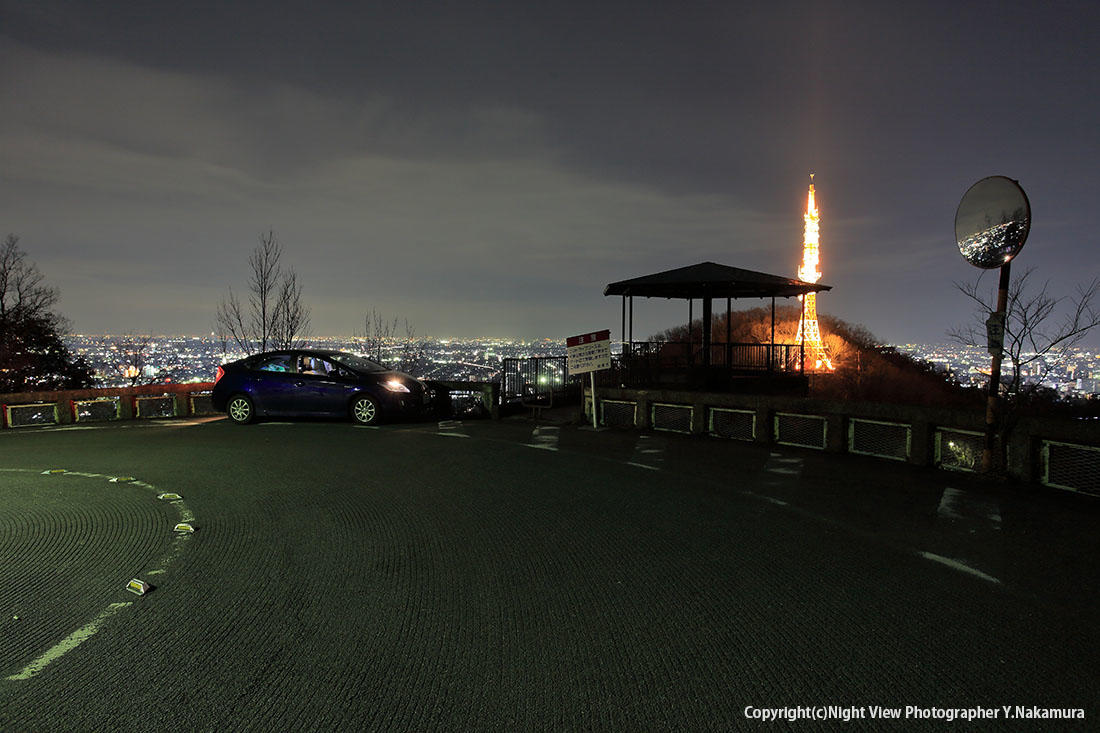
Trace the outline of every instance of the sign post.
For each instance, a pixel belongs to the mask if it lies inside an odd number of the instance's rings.
[[[592,412],[593,429],[598,429],[597,420],[597,407],[595,387],[595,371],[610,369],[611,364],[610,351],[610,329],[601,331],[569,337],[567,341],[567,368],[570,376],[578,374],[589,373],[591,378]]]

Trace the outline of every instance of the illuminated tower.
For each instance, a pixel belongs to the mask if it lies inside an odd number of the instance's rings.
[[[804,368],[812,370],[825,370],[832,371],[834,367],[828,357],[822,342],[816,312],[816,293],[811,292],[804,295],[803,311],[795,341],[801,343],[805,337],[805,359]],[[809,188],[807,208],[805,216],[804,243],[802,264],[798,271],[798,278],[804,282],[815,283],[820,279],[822,273],[818,270],[819,260],[819,218],[815,200],[815,191],[813,183],[813,174],[810,174],[811,180]]]

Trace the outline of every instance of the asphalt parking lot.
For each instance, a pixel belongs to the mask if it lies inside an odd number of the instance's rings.
[[[209,419],[6,431],[0,434],[0,730],[133,730],[734,729],[764,726],[755,711],[806,707],[824,711],[833,726],[873,730],[950,725],[919,710],[1009,706],[992,723],[1017,730],[1017,708],[1084,710],[1086,730],[1100,714],[1100,603],[1098,502],[1018,487],[989,487],[959,475],[865,459],[660,433],[602,432],[525,421],[449,421],[364,428],[336,421],[269,422],[243,427]],[[872,705],[902,709],[894,724],[869,717]],[[154,586],[145,596],[126,591],[132,577]],[[193,525],[194,534],[172,531],[180,521]],[[780,721],[791,727],[820,727],[822,723]]]

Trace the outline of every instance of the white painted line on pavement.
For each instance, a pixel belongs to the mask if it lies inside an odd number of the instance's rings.
[[[21,672],[5,678],[10,681],[19,681],[28,679],[37,674],[48,665],[89,638],[112,616],[122,609],[132,605],[132,601],[111,604],[92,620],[63,639],[25,667]],[[147,574],[156,575],[165,573],[170,565],[181,556],[184,545],[192,535],[188,533],[175,536],[169,549]],[[28,469],[0,468],[0,471],[14,471],[83,478],[104,479],[111,483],[120,483],[120,477],[97,473],[54,469],[41,472]],[[184,522],[194,522],[194,515],[184,502],[178,497],[169,502],[174,506]],[[156,495],[159,491],[154,485],[128,477],[122,483],[152,490]]]
[[[93,620],[75,631],[28,665],[20,672],[5,678],[10,681],[17,681],[29,679],[40,672],[49,664],[73,649],[92,636],[107,619],[123,608],[130,606],[133,602],[123,602],[111,604]]]
[[[628,461],[627,465],[633,466],[650,470],[654,471],[658,471],[661,469],[658,467],[638,462]]]
[[[952,568],[975,576],[992,583],[1001,584],[1000,580],[992,576],[986,574],[959,561],[932,553],[921,551],[919,554],[926,559],[937,562]]]

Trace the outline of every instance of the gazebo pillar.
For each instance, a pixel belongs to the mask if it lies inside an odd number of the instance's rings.
[[[725,352],[725,365],[728,371],[732,366],[731,324],[731,312],[732,298],[727,297],[726,341]]]
[[[767,351],[768,357],[768,372],[773,371],[775,366],[775,313],[776,305],[774,295],[771,298],[771,336]]]
[[[626,307],[627,295],[622,295],[622,305],[621,328],[620,334],[621,342],[621,352],[624,356],[628,354],[626,325]]]
[[[632,354],[633,342],[633,295],[629,295],[629,342],[628,340],[630,354]]]
[[[711,363],[711,333],[712,311],[712,298],[708,295],[703,297],[703,328],[702,339],[703,359],[702,363],[704,368],[708,368]]]
[[[689,307],[688,328],[688,338],[687,355],[689,366],[694,366],[693,355],[693,340],[694,336],[693,329],[693,299],[689,297],[688,300]]]

